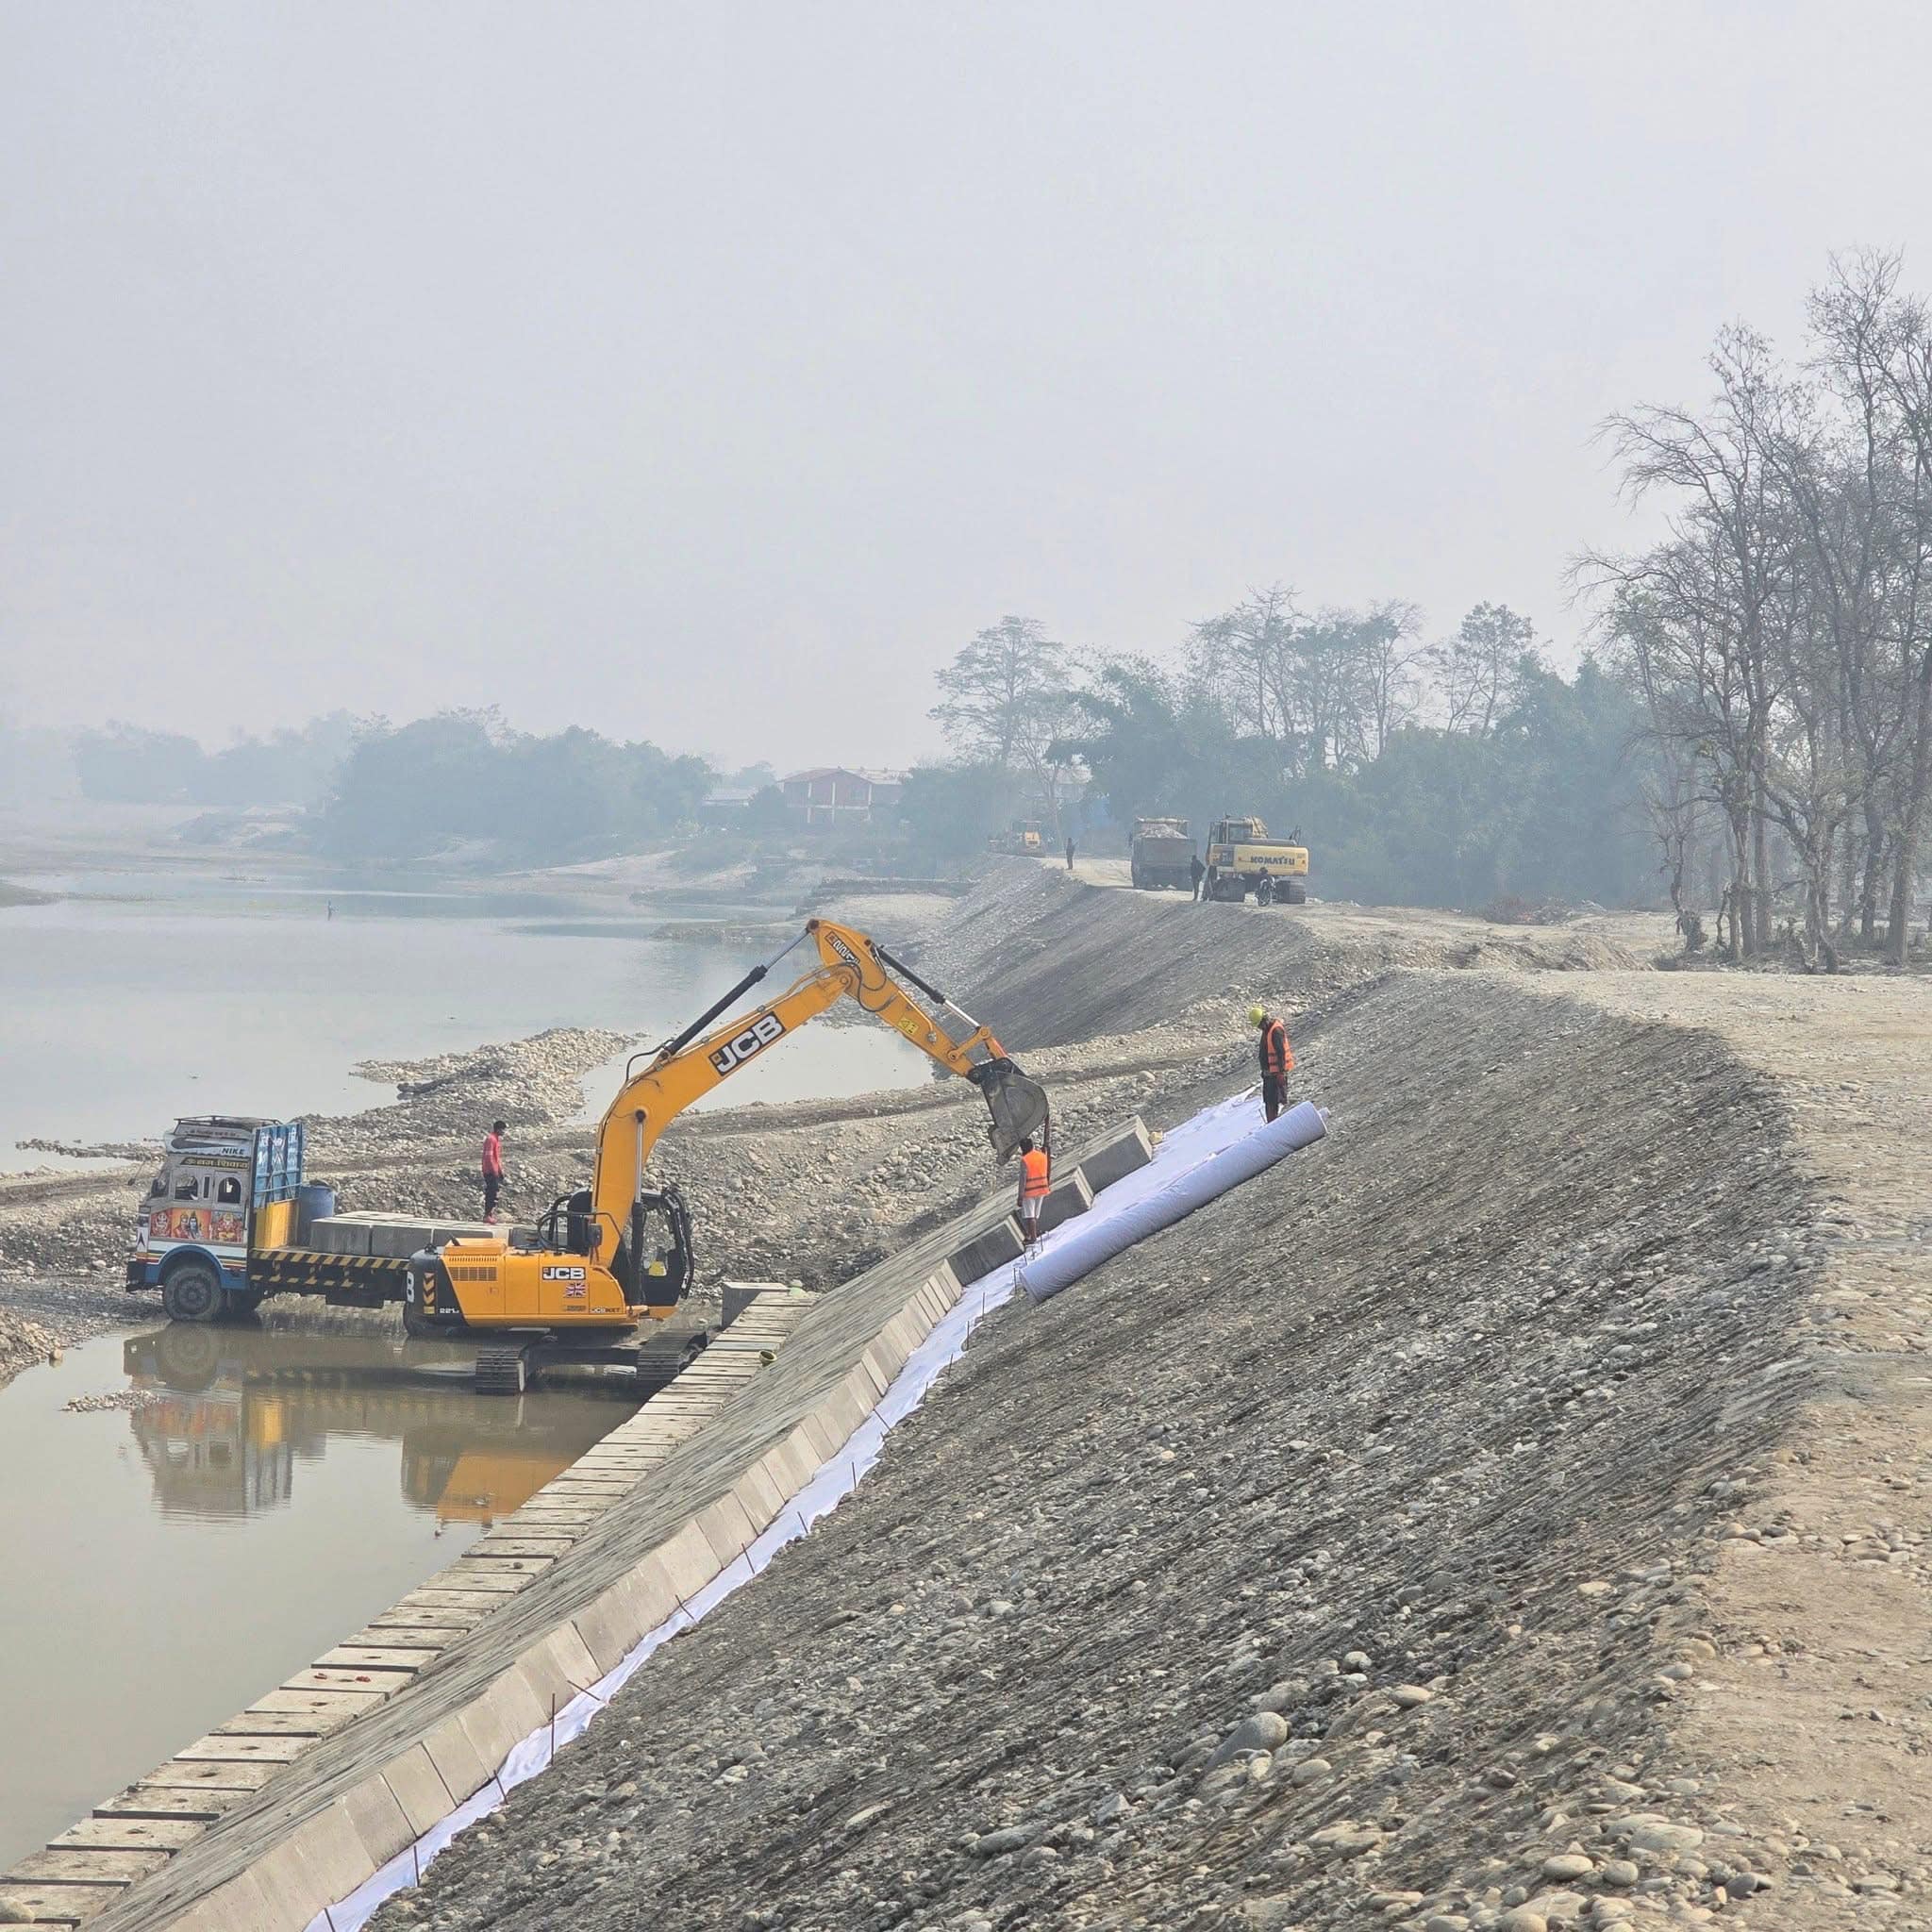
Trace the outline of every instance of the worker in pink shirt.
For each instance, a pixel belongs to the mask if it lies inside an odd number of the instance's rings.
[[[482,1170],[484,1199],[484,1219],[486,1223],[494,1223],[497,1219],[496,1205],[504,1178],[502,1138],[508,1124],[501,1119],[494,1122],[483,1143],[482,1154]]]

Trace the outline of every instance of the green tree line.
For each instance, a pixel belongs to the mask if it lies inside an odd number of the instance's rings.
[[[619,743],[577,726],[547,736],[513,730],[494,712],[452,711],[401,725],[335,714],[296,730],[246,738],[212,753],[191,738],[118,724],[76,738],[73,755],[84,796],[105,800],[221,807],[295,806],[305,808],[307,840],[319,851],[341,858],[422,858],[467,846],[519,863],[559,862],[600,856],[664,838],[692,818],[714,775],[703,758],[669,754],[647,742]]]
[[[1185,816],[1199,841],[1218,816],[1260,816],[1278,833],[1302,832],[1321,897],[1444,907],[1480,907],[1501,898],[1650,905],[1661,897],[1657,855],[1642,805],[1653,755],[1636,744],[1641,714],[1624,684],[1589,656],[1569,677],[1551,666],[1527,621],[1500,604],[1478,605],[1449,637],[1424,642],[1415,607],[1392,601],[1359,609],[1300,610],[1291,591],[1275,587],[1194,625],[1170,659],[1092,653],[1080,661],[1034,620],[1009,616],[977,636],[941,674],[937,719],[956,748],[953,761],[912,773],[904,807],[917,844],[939,855],[963,857],[1008,812],[1049,819],[1076,774],[1089,780],[1078,808],[1053,834],[1122,842],[1137,816]]]

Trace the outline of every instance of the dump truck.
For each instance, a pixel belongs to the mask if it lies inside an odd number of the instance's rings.
[[[1136,818],[1130,850],[1131,885],[1140,890],[1175,888],[1192,892],[1191,864],[1196,853],[1188,820],[1179,817]]]
[[[332,1190],[306,1182],[304,1123],[237,1115],[180,1118],[163,1141],[163,1159],[138,1215],[125,1285],[131,1291],[159,1290],[164,1311],[176,1322],[210,1322],[249,1313],[268,1293],[313,1293],[337,1306],[374,1307],[401,1302],[410,1256],[461,1235],[495,1233],[481,1223],[384,1213],[341,1214]]]
[[[1208,898],[1239,903],[1252,891],[1258,905],[1305,903],[1309,855],[1295,832],[1289,840],[1273,840],[1260,818],[1224,818],[1215,824],[1209,836],[1204,889]]]

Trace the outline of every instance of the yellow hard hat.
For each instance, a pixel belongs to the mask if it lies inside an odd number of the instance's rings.
[[[1265,1008],[1258,1004],[1250,1007],[1248,1010],[1248,1018],[1251,1024],[1257,1026],[1262,1025],[1268,1017]]]

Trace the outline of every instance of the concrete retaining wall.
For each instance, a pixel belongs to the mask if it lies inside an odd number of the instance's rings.
[[[510,1747],[616,1663],[685,1599],[731,1566],[848,1440],[965,1285],[1021,1252],[1009,1198],[991,1200],[824,1297],[763,1296],[672,1385],[451,1565],[280,1687],[114,1798],[0,1881],[0,1907],[42,1923],[94,1924],[102,1932],[297,1932],[491,1781]],[[1139,1121],[1086,1151],[1114,1179],[1152,1156]],[[1099,1187],[1077,1153],[1069,1201]]]

